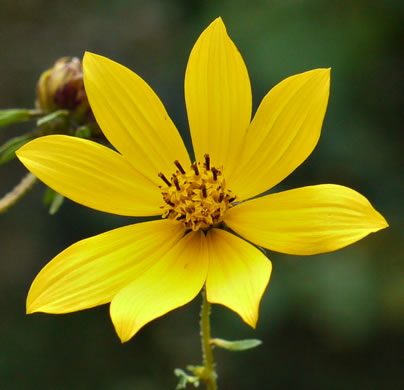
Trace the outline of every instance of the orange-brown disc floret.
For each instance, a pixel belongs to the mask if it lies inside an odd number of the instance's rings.
[[[169,181],[163,173],[159,173],[159,177],[164,181],[165,186],[160,186],[165,205],[161,207],[163,211],[162,217],[181,223],[189,230],[207,229],[220,223],[226,210],[231,207],[237,198],[230,190],[226,188],[226,184],[223,174],[223,170],[211,166],[209,155],[205,154],[205,161],[201,166],[200,162],[192,164],[190,171],[185,171],[177,159],[174,163],[177,169]]]

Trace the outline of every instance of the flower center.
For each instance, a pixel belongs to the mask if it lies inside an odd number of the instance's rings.
[[[165,205],[160,207],[164,210],[162,216],[176,222],[182,223],[186,229],[191,229],[195,231],[199,229],[207,229],[212,226],[220,223],[226,210],[231,207],[236,197],[230,190],[226,188],[226,184],[223,174],[222,169],[211,167],[209,154],[205,154],[205,161],[201,166],[200,162],[192,164],[190,171],[185,171],[177,159],[174,163],[178,168],[169,181],[163,173],[159,173],[159,177],[164,181],[165,186],[158,186],[161,190]]]

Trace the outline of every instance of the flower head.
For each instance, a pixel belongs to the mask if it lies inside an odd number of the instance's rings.
[[[318,141],[328,101],[330,69],[317,69],[290,77],[275,86],[265,97],[251,122],[252,99],[249,77],[241,55],[227,34],[223,21],[219,17],[201,34],[191,53],[185,76],[185,99],[196,162],[191,161],[181,138],[159,98],[139,76],[109,59],[87,52],[84,58],[84,82],[90,104],[99,125],[116,151],[87,140],[58,135],[39,138],[22,147],[17,154],[26,167],[54,190],[77,202],[100,211],[129,216],[163,216],[157,220],[126,226],[80,241],[63,251],[44,267],[32,284],[27,301],[27,312],[66,313],[110,302],[110,314],[121,341],[127,341],[146,323],[192,300],[205,284],[208,301],[226,306],[238,313],[245,322],[254,327],[258,318],[259,302],[270,278],[271,262],[253,244],[284,253],[307,255],[339,249],[387,226],[386,221],[363,196],[348,188],[330,184],[306,187],[253,198],[279,183],[308,157]]]

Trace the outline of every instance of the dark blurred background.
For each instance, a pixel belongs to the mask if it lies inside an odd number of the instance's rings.
[[[263,298],[257,330],[252,330],[233,313],[219,306],[213,308],[213,336],[237,339],[249,337],[263,339],[263,346],[243,353],[216,351],[220,389],[289,389],[400,390],[404,388],[404,330],[403,195],[401,182],[403,74],[402,30],[404,9],[402,1],[342,0],[282,0],[150,1],[142,0],[90,1],[0,0],[0,108],[33,107],[36,79],[60,57],[69,55],[82,56],[85,50],[104,55],[133,69],[149,83],[161,98],[175,123],[189,142],[183,91],[183,78],[189,53],[200,32],[217,16],[222,16],[249,69],[255,108],[269,89],[287,76],[318,67],[332,67],[331,96],[320,142],[310,158],[276,189],[323,183],[337,183],[351,187],[364,194],[389,222],[389,228],[335,253],[304,257],[270,253],[274,268],[271,282]],[[57,215],[51,217],[41,205],[45,185],[39,183],[19,204],[0,216],[0,388],[8,390],[32,389],[163,390],[175,388],[174,368],[200,362],[198,318],[200,299],[149,324],[127,344],[121,345],[110,321],[107,306],[68,315],[25,315],[25,298],[31,282],[42,267],[61,250],[78,240],[137,220],[103,214],[66,201]],[[0,194],[6,194],[26,172],[17,160],[0,167]],[[30,128],[25,124],[0,129],[0,143]]]

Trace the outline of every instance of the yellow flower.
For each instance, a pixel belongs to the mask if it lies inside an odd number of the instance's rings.
[[[27,300],[27,312],[66,313],[109,303],[111,319],[122,342],[129,340],[146,323],[192,300],[206,284],[207,301],[224,305],[239,314],[245,322],[254,328],[258,319],[259,303],[270,277],[272,263],[253,244],[284,253],[306,255],[337,250],[389,225],[362,195],[346,187],[331,184],[311,186],[254,198],[277,184],[298,167],[310,154],[318,141],[329,95],[329,69],[317,69],[290,77],[275,86],[265,97],[251,122],[252,99],[249,77],[241,55],[227,34],[223,21],[219,17],[201,34],[190,55],[185,77],[185,98],[196,163],[192,164],[181,137],[156,94],[138,75],[109,59],[87,52],[84,58],[84,78],[86,91],[97,122],[116,151],[87,140],[60,135],[39,138],[23,146],[16,154],[26,167],[54,190],[83,205],[105,212],[128,216],[155,216],[162,215],[163,219],[126,226],[78,242],[64,250],[42,269],[32,284]]]

